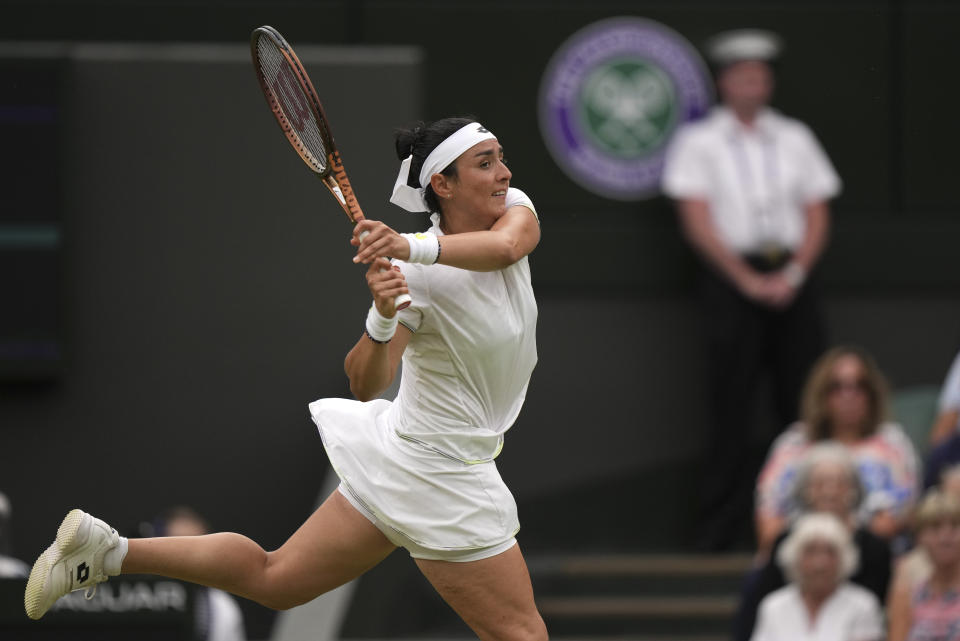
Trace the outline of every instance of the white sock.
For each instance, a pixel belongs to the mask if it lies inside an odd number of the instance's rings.
[[[115,576],[120,574],[122,563],[128,551],[128,539],[125,537],[119,537],[119,543],[105,553],[103,562],[104,566],[104,570],[108,576]]]

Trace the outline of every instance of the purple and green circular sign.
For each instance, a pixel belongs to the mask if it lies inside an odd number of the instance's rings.
[[[642,18],[616,17],[593,23],[573,34],[553,55],[543,76],[539,98],[540,128],[549,151],[561,169],[576,183],[596,194],[616,200],[640,200],[658,193],[665,149],[673,133],[680,124],[703,115],[713,102],[712,82],[706,67],[696,50],[686,39],[662,24]]]

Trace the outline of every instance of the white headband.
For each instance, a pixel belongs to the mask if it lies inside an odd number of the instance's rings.
[[[425,190],[434,174],[440,173],[460,156],[465,151],[483,141],[497,137],[479,123],[472,122],[459,129],[441,142],[424,160],[419,177],[420,188],[415,188],[408,185],[412,154],[402,161],[397,179],[394,186],[390,202],[397,205],[410,212],[419,212],[430,211],[425,199]]]

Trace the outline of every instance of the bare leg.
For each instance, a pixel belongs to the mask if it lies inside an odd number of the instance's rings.
[[[478,561],[462,563],[416,559],[418,567],[444,599],[483,641],[545,641],[548,637],[546,628],[537,610],[528,571],[519,547],[519,544],[498,555]]]
[[[334,491],[304,524],[277,551],[267,552],[247,537],[232,532],[190,537],[130,539],[128,553],[122,565],[122,572],[156,574],[218,588],[277,609],[286,609],[306,602],[361,575],[384,559],[395,547],[373,524],[348,503],[338,491]]]

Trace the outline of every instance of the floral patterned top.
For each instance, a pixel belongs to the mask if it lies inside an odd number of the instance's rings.
[[[956,589],[949,590],[939,596],[933,592],[928,580],[915,591],[912,603],[912,624],[906,641],[960,641],[960,594]]]
[[[920,473],[918,459],[913,445],[900,426],[895,423],[884,423],[871,435],[863,439],[850,448],[858,468],[865,491],[861,517],[865,519],[877,511],[891,510],[895,516],[905,516],[910,510],[918,498]],[[808,437],[804,424],[799,422],[793,424],[776,439],[759,476],[757,485],[756,508],[758,516],[788,518],[793,517],[799,508],[795,503],[794,487],[800,463],[805,453],[813,444]]]

